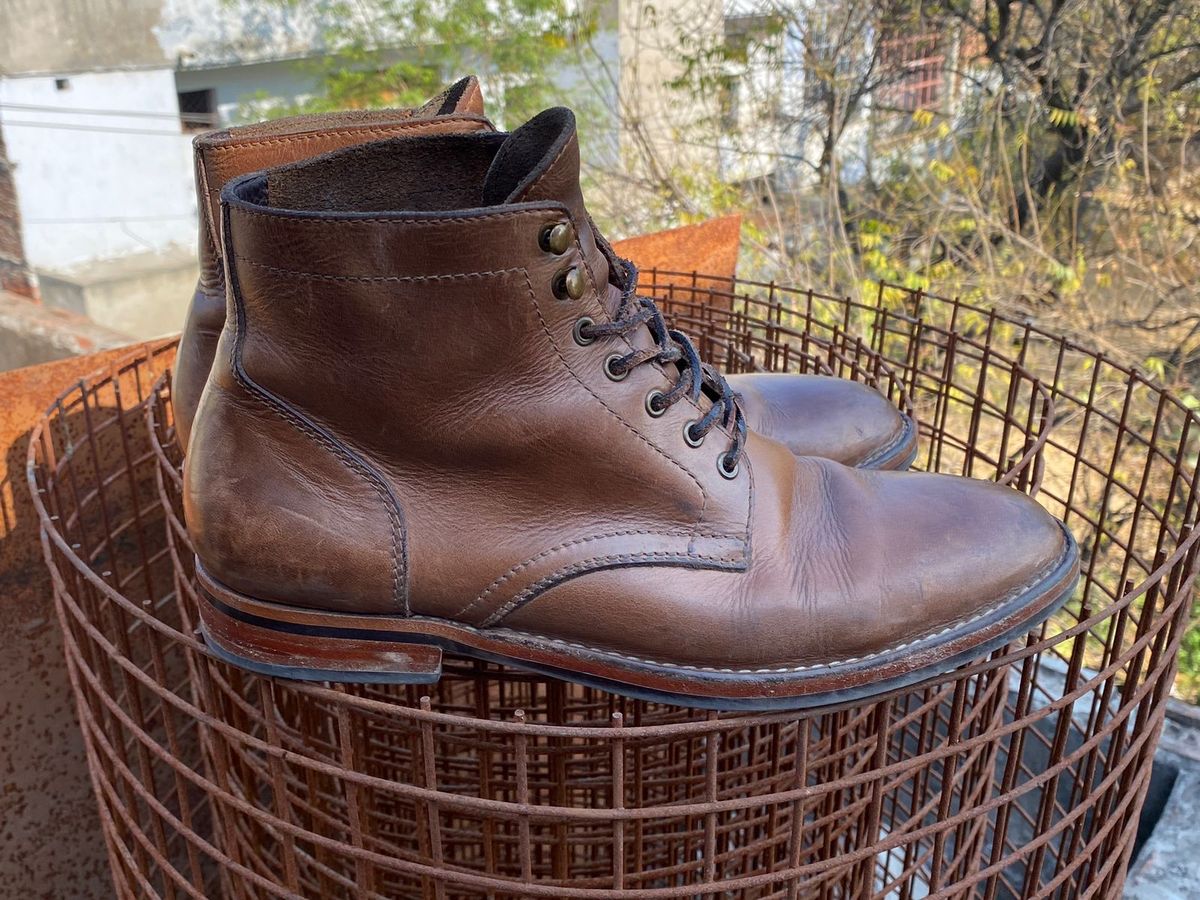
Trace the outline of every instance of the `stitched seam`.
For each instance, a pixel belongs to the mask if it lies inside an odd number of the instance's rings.
[[[388,125],[377,125],[359,128],[345,128],[337,130],[309,132],[216,145],[205,149],[213,155],[215,164],[219,173],[228,157],[249,148],[265,146],[278,146],[309,143],[330,138],[368,136],[387,136],[410,130],[418,130],[448,121],[473,121],[476,117],[467,117],[463,119],[450,119],[450,117],[440,117],[436,119],[407,119]]]
[[[239,384],[253,397],[282,418],[329,450],[347,467],[363,476],[379,496],[389,520],[392,542],[391,562],[393,591],[393,602],[400,606],[405,616],[411,616],[407,586],[408,563],[406,542],[403,538],[403,522],[394,500],[386,486],[379,482],[379,476],[309,422],[289,409],[284,403],[249,378],[241,365],[241,351],[245,333],[244,310],[239,281],[231,276],[231,287],[235,295],[238,312],[234,341],[230,351],[231,370]]]
[[[901,416],[904,421],[899,431],[890,442],[872,452],[864,459],[855,465],[858,467],[868,467],[874,464],[885,460],[899,447],[906,443],[913,430],[913,420],[901,411]]]
[[[575,225],[576,239],[576,246],[598,304],[604,310],[603,304],[599,304],[599,292],[598,283],[587,255],[583,250],[579,237],[580,229]],[[699,530],[707,514],[709,497],[704,493],[700,515],[696,523],[696,530],[693,537],[706,536]],[[690,395],[686,395],[676,402],[685,402],[696,412],[698,419],[704,415],[698,403]],[[673,384],[663,365],[657,360],[653,360],[652,365],[669,385]],[[630,352],[634,352],[635,348],[625,335],[620,335],[619,340],[627,347]],[[750,516],[748,511],[747,522],[747,555],[749,555],[749,543],[750,535],[749,522]],[[588,215],[587,222],[594,235],[596,231],[594,223]],[[753,493],[753,483],[752,481],[750,500],[752,509]],[[610,322],[614,321],[605,310],[605,317]],[[720,432],[725,433],[724,429],[717,426]]]
[[[581,231],[572,218],[572,224],[576,235],[575,244],[591,287],[595,302],[608,322],[612,324],[613,320],[600,300],[600,292],[597,280],[587,256],[583,249],[579,235]],[[702,501],[700,513],[694,525],[691,536],[693,542],[696,537],[704,536],[700,530],[707,514],[709,497],[701,485]],[[672,386],[669,378],[660,362],[654,360],[652,364],[667,384],[668,389]],[[625,334],[617,337],[629,352],[635,352],[635,348]],[[698,404],[689,395],[683,398],[696,412],[698,416],[702,415]],[[589,215],[587,219],[588,226],[592,231],[595,240],[595,227]],[[675,462],[679,467],[684,468],[681,463]],[[700,484],[693,474],[693,480]],[[553,337],[550,342],[554,344]]]
[[[392,565],[393,599],[402,609],[407,617],[411,613],[406,590],[401,586],[407,571],[407,552],[400,534],[403,524],[399,519],[389,492],[375,481],[377,476],[368,468],[362,465],[336,443],[330,440],[308,422],[281,404],[270,394],[250,380],[242,373],[240,363],[234,369],[235,378],[256,399],[299,430],[314,439],[335,455],[343,464],[363,477],[373,488],[379,496],[389,519],[392,541],[391,561]],[[404,560],[402,566],[398,561],[402,556]]]
[[[597,567],[613,563],[635,564],[641,562],[673,562],[688,563],[699,560],[736,565],[744,559],[744,554],[728,555],[696,554],[680,554],[673,551],[648,551],[635,554],[614,554],[592,557],[573,564],[544,577],[526,588],[490,615],[480,627],[494,626],[519,607],[536,598],[541,592],[572,575],[589,572]]]
[[[392,139],[399,136],[398,132],[405,130],[423,131],[428,130],[433,131],[433,135],[421,135],[427,137],[454,137],[460,135],[473,135],[475,131],[457,131],[440,127],[444,122],[473,122],[480,126],[476,131],[489,131],[483,121],[470,117],[464,117],[460,114],[432,117],[418,117],[404,123],[386,127],[397,132],[391,135]],[[355,142],[332,148],[329,152],[338,152],[346,158],[358,158],[376,152],[378,140]],[[296,160],[295,163],[306,163],[316,157],[309,157],[305,159]],[[314,137],[324,137],[328,132],[315,134]]]
[[[241,255],[235,255],[236,259],[251,266],[277,275],[296,276],[334,282],[365,283],[406,283],[493,277],[516,273],[522,271],[523,267],[512,267],[503,269],[418,276],[383,275],[374,276],[362,275],[337,275],[282,268],[263,264]]]
[[[493,581],[486,589],[454,617],[461,618],[470,612],[490,594],[511,578],[543,559],[565,549],[575,546],[616,537],[638,535],[649,535],[675,537],[688,537],[693,535],[694,531],[674,530],[659,531],[648,529],[627,529],[588,536],[564,542],[541,552],[523,562],[515,565],[504,574]],[[702,532],[700,536],[715,538],[726,538],[737,539],[736,535]]]
[[[749,480],[747,506],[745,549],[747,560],[752,559],[753,545],[753,531],[752,518],[755,501],[756,482],[752,462],[748,453],[744,453],[747,475]]]
[[[373,217],[348,219],[331,216],[314,217],[298,217],[249,208],[238,203],[233,209],[237,215],[267,219],[273,222],[291,225],[315,226],[323,228],[368,225],[439,226],[451,224],[467,224],[488,220],[500,220],[542,215],[553,210],[539,208],[515,210],[495,213],[482,213],[478,215],[466,216],[416,218],[412,217],[404,218]]]
[[[198,213],[204,225],[203,229],[213,259],[219,264],[222,258],[214,231],[216,226],[212,213],[211,195],[209,186],[207,169],[203,157],[203,150],[197,156],[196,164],[197,175],[200,181],[201,204],[204,209],[198,209]]]
[[[864,655],[799,666],[741,669],[679,664],[646,658],[572,641],[548,637],[513,629],[501,629],[514,635],[563,646],[573,647],[631,661],[687,670],[736,674],[768,674],[797,672],[871,660],[937,637],[948,632],[986,617],[1026,591],[1060,566],[1070,552],[1069,542],[1060,557],[1053,563],[1041,570],[1026,583],[1004,595],[996,604],[970,617],[953,622],[939,630]],[[459,623],[454,623],[460,627],[479,633],[481,629]]]

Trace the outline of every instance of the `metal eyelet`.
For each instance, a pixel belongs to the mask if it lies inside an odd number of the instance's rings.
[[[569,222],[554,223],[544,227],[539,234],[539,245],[543,251],[561,255],[567,251],[575,241],[574,229]]]
[[[621,354],[612,354],[606,358],[603,368],[606,375],[609,379],[615,382],[623,381],[628,375],[630,370],[626,369],[620,372],[614,372],[612,367],[616,362],[620,362],[622,358]]]
[[[717,456],[717,467],[720,474],[728,480],[733,480],[738,476],[740,468],[740,461],[735,461],[731,469],[726,465],[729,457],[729,452]]]
[[[702,435],[698,438],[694,437],[692,433],[693,426],[697,424],[697,420],[692,420],[684,424],[683,431],[683,435],[686,442],[689,446],[696,448],[700,447],[704,442],[706,435]]]
[[[581,298],[585,292],[586,284],[582,271],[579,267],[572,267],[556,275],[551,288],[556,298],[560,300],[572,299],[577,300]]]
[[[572,330],[572,335],[576,344],[582,347],[587,346],[595,342],[596,337],[588,337],[583,334],[582,330],[595,324],[594,320],[588,316],[583,316],[576,321]]]
[[[653,418],[658,418],[665,414],[668,408],[665,402],[666,395],[660,390],[654,389],[647,393],[645,400],[645,408],[648,414]],[[661,404],[656,406],[656,403]]]

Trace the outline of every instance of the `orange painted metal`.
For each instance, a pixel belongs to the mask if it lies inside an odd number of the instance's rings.
[[[621,256],[630,259],[641,269],[675,274],[661,274],[658,282],[659,286],[674,285],[685,288],[692,286],[694,272],[706,273],[701,286],[713,286],[712,277],[728,280],[736,276],[742,218],[741,214],[734,214],[691,225],[651,233],[615,242],[612,248]]]
[[[43,563],[37,518],[25,481],[29,433],[36,419],[66,386],[129,355],[136,347],[128,347],[0,373],[0,648],[0,824],[0,898],[65,897],[82,899],[111,897],[112,886],[63,657],[60,633],[53,606],[51,581]]]

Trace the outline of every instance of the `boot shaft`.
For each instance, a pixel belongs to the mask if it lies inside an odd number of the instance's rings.
[[[493,128],[483,116],[482,99],[476,79],[468,76],[417,109],[349,112],[297,117],[228,129],[199,136],[194,143],[195,177],[198,197],[200,278],[187,312],[176,363],[175,395],[176,423],[183,446],[187,448],[193,418],[213,360],[216,343],[227,313],[219,234],[219,198],[221,190],[232,179],[251,172],[312,157],[322,153],[392,135],[489,130]]]
[[[406,133],[412,134],[459,130],[492,129],[484,116],[483,99],[476,78],[466,77],[417,108],[350,111],[289,117],[201,134],[193,140],[193,156],[199,220],[199,249],[202,286],[222,293],[220,263],[219,220],[220,194],[225,185],[239,176],[312,157],[344,147]]]

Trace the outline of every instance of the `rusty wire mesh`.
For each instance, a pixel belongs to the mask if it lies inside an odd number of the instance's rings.
[[[772,715],[718,714],[629,699],[500,666],[450,658],[437,686],[323,685],[273,680],[235,670],[209,655],[196,635],[191,554],[181,516],[169,379],[173,345],[164,343],[67,390],[34,431],[29,467],[117,894],[123,897],[525,897],[1118,897],[1190,603],[1194,572],[1195,462],[1200,423],[1180,402],[1138,374],[1063,338],[974,307],[884,285],[865,302],[762,284],[645,272],[644,278],[678,325],[698,337],[705,357],[728,370],[821,371],[868,381],[920,416],[922,468],[999,480],[1032,494],[1072,527],[1084,553],[1084,580],[1067,609],[1025,640],[922,687],[851,706]]]

